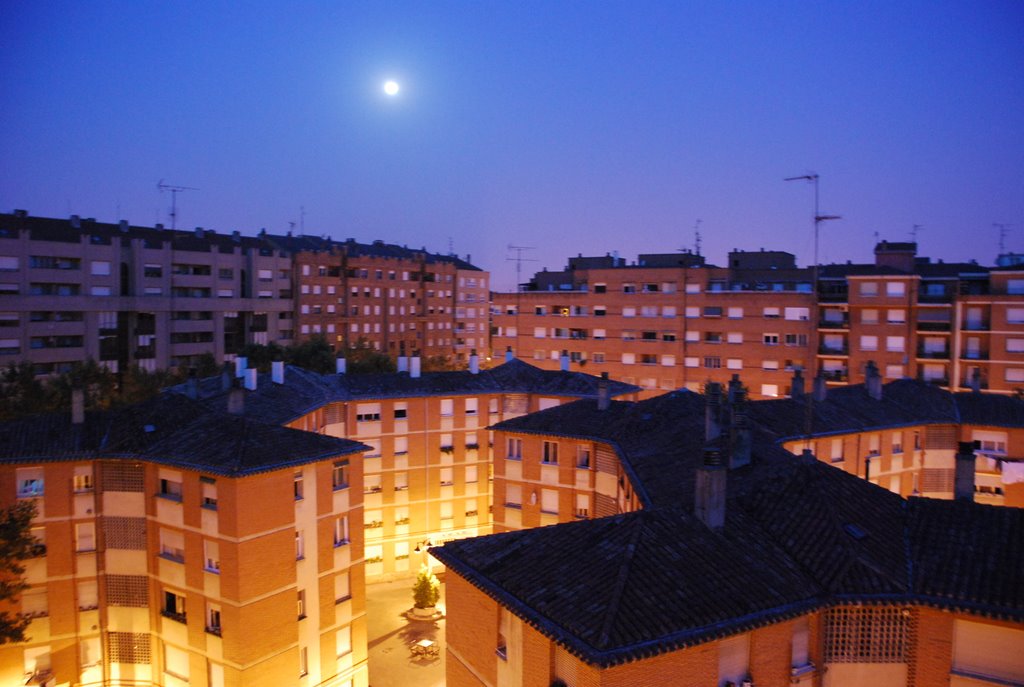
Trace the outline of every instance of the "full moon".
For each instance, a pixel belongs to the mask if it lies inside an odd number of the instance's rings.
[[[389,96],[393,96],[397,95],[400,89],[399,84],[393,80],[389,80],[384,83],[383,88],[384,92]]]

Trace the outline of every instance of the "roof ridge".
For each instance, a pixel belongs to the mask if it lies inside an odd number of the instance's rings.
[[[609,642],[613,622],[617,616],[626,588],[626,582],[629,576],[633,559],[636,553],[637,545],[644,528],[643,521],[644,517],[640,516],[627,545],[624,558],[620,565],[617,577],[612,588],[608,610],[598,638],[598,644],[603,647]]]

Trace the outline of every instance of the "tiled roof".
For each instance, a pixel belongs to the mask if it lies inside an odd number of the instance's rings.
[[[323,375],[292,366],[286,366],[283,384],[274,384],[269,373],[259,374],[256,391],[246,391],[246,414],[265,422],[283,424],[330,403],[358,400],[507,393],[524,393],[585,398],[596,398],[599,378],[582,373],[542,370],[520,360],[516,359],[475,375],[467,371],[425,372],[419,377],[412,377],[407,373]],[[220,376],[200,380],[199,397],[206,403],[215,407],[226,407],[228,392],[224,391]],[[637,392],[640,387],[610,380],[608,385],[610,396]],[[187,393],[187,384],[174,387],[175,392]]]
[[[178,394],[164,394],[152,400],[122,409],[88,413],[83,425],[72,425],[67,413],[36,416],[0,424],[0,463],[41,462],[93,458],[124,458],[141,459],[231,476],[240,476],[362,451],[368,448],[358,442],[310,433],[260,422],[250,417],[218,412]]]
[[[547,635],[591,664],[607,666],[668,651],[838,603],[923,603],[1024,620],[1024,589],[1018,581],[1024,567],[1024,510],[901,497],[811,457],[792,456],[776,442],[790,431],[802,434],[804,404],[786,401],[748,402],[753,434],[752,464],[728,472],[727,524],[718,532],[704,527],[693,515],[696,470],[704,458],[704,397],[682,390],[636,403],[614,402],[603,412],[590,400],[579,401],[497,424],[498,430],[597,439],[613,445],[645,509],[613,517],[452,542],[431,551],[440,561]],[[885,386],[881,402],[868,397],[862,386],[829,391],[829,401],[816,405],[815,430],[829,432],[845,429],[893,425],[958,422],[962,406],[979,401],[906,379]],[[1003,397],[994,403],[1014,423],[1021,402]]]

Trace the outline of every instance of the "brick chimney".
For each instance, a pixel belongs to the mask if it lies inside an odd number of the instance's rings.
[[[722,462],[720,448],[714,443],[705,444],[703,464],[697,469],[696,476],[695,501],[695,514],[709,529],[718,530],[724,526],[725,518],[727,469]]]
[[[272,383],[277,384],[284,384],[285,372],[285,362],[278,360],[272,361],[272,368],[271,372],[272,376]]]
[[[729,404],[730,416],[730,445],[729,468],[734,469],[750,464],[752,451],[752,435],[748,420],[746,404],[746,395],[741,386]]]
[[[81,388],[73,388],[71,392],[71,418],[72,424],[80,426],[84,424],[85,418],[85,405],[84,390]]]
[[[823,368],[819,369],[814,379],[812,397],[815,402],[822,402],[826,400],[827,394],[827,384]]]
[[[792,379],[791,394],[791,399],[803,399],[805,395],[805,381],[801,368],[797,367],[794,371]]]
[[[974,501],[975,485],[975,465],[976,459],[974,442],[958,442],[958,449],[955,459],[955,469],[954,500]]]
[[[868,395],[875,400],[882,400],[882,379],[878,369],[874,361],[868,361],[865,370],[865,385]]]
[[[720,421],[721,405],[721,385],[716,382],[708,382],[705,387],[705,442],[711,442],[717,439],[721,434],[721,425]]]
[[[476,349],[472,349],[469,359],[469,372],[474,375],[478,375],[480,370],[479,365],[479,357]]]
[[[609,377],[607,372],[602,372],[598,384],[598,388],[597,407],[599,411],[606,411],[610,406]]]

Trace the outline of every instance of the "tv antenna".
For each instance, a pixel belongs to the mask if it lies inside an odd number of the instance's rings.
[[[913,224],[910,232],[912,240],[916,245],[917,241],[917,236],[918,232],[924,229],[924,226],[920,224]]]
[[[189,190],[200,190],[197,188],[165,184],[162,179],[158,183],[158,188],[161,193],[165,191],[170,191],[172,198],[172,207],[170,213],[171,222],[173,231],[176,227],[176,219],[177,215],[176,208],[176,197],[178,193]]]
[[[525,246],[519,246],[508,244],[507,249],[511,251],[516,251],[516,258],[510,257],[505,259],[508,261],[515,261],[516,265],[516,291],[517,295],[516,302],[516,336],[518,340],[521,308],[521,297],[522,292],[521,275],[522,263],[529,261],[536,262],[536,259],[528,258],[523,257],[523,251],[535,250],[535,247]]]
[[[702,237],[699,229],[702,222],[702,220],[698,218],[695,223],[694,227],[695,241],[695,253],[697,256],[701,256],[701,251]]]
[[[1005,253],[1005,241],[1012,224],[995,222],[991,225],[999,230],[999,254],[1001,255]]]

